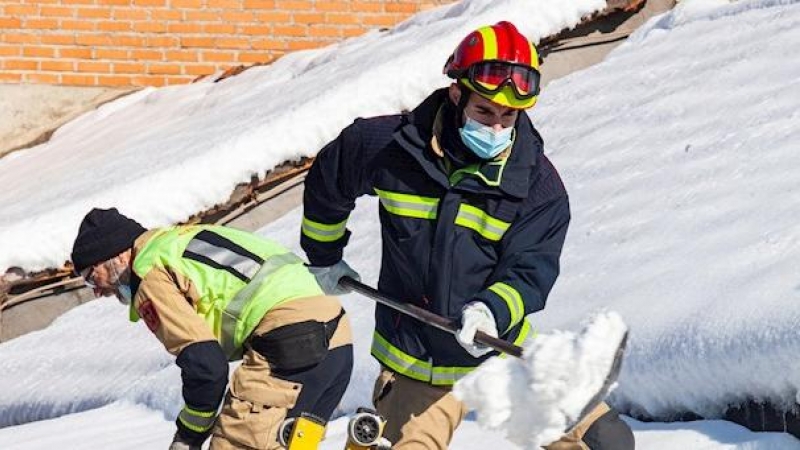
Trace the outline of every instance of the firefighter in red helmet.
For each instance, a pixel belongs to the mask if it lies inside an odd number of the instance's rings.
[[[409,113],[356,120],[321,151],[306,177],[301,242],[320,284],[330,294],[339,294],[338,281],[342,276],[358,276],[342,259],[343,250],[351,234],[345,225],[358,197],[377,194],[382,232],[382,260],[378,288],[385,293],[462,323],[456,337],[418,322],[377,304],[371,353],[382,366],[372,397],[378,412],[387,419],[385,435],[397,450],[446,449],[467,410],[451,393],[453,384],[496,352],[473,341],[477,330],[520,345],[531,333],[527,316],[543,309],[559,272],[559,261],[570,218],[568,196],[559,175],[543,151],[543,142],[524,110],[535,106],[540,88],[539,58],[535,46],[508,21],[475,30],[463,39],[445,65],[444,72],[455,80],[450,86],[436,91]],[[634,445],[630,428],[604,403],[568,435],[547,447],[551,450],[631,450]]]

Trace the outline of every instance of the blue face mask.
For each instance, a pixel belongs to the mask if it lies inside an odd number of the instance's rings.
[[[485,160],[493,159],[510,145],[512,141],[513,127],[504,128],[499,131],[495,131],[492,127],[484,125],[476,121],[465,115],[466,121],[464,127],[459,129],[460,136],[465,145],[478,157]]]
[[[117,290],[119,295],[117,297],[120,302],[124,305],[130,305],[132,298],[132,294],[131,287],[125,284],[121,284],[117,286]]]

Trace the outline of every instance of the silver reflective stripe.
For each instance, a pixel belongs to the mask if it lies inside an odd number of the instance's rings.
[[[476,369],[476,367],[433,367],[433,374],[431,384],[436,385],[452,386],[459,380],[467,375]]]
[[[192,239],[185,249],[191,252],[203,256],[222,266],[231,267],[251,280],[261,266],[259,262],[247,256],[243,256],[224,247],[220,247],[209,243],[199,239]]]
[[[287,265],[294,264],[303,264],[302,260],[296,255],[292,253],[283,253],[285,254],[274,255],[267,258],[250,282],[243,288],[232,298],[223,312],[221,324],[221,344],[225,353],[229,358],[237,353],[238,349],[235,343],[235,337],[236,327],[242,312],[246,306],[252,299],[255,292],[266,279],[272,275],[279,269]]]
[[[380,362],[398,372],[413,379],[428,382],[431,378],[431,367],[430,362],[417,359],[411,356],[406,354],[399,349],[393,346],[375,331],[373,337],[372,351],[374,355]]]
[[[199,433],[203,433],[210,429],[214,424],[216,417],[216,411],[205,412],[197,411],[185,406],[179,415],[180,422],[189,429]]]

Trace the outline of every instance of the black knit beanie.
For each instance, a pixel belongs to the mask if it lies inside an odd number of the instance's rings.
[[[80,225],[79,231],[74,243],[71,256],[75,271],[79,272],[95,264],[108,260],[132,247],[136,238],[146,231],[144,227],[134,220],[122,215],[116,208],[106,209],[93,208],[84,218]]]

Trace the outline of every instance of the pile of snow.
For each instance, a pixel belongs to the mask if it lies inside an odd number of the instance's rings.
[[[476,411],[478,422],[487,429],[497,430],[509,440],[527,449],[538,449],[559,439],[568,428],[578,422],[587,405],[605,387],[628,329],[619,315],[612,313],[597,315],[580,334],[564,331],[538,335],[525,345],[523,358],[494,357],[454,385],[454,395],[466,403],[470,410]]]

